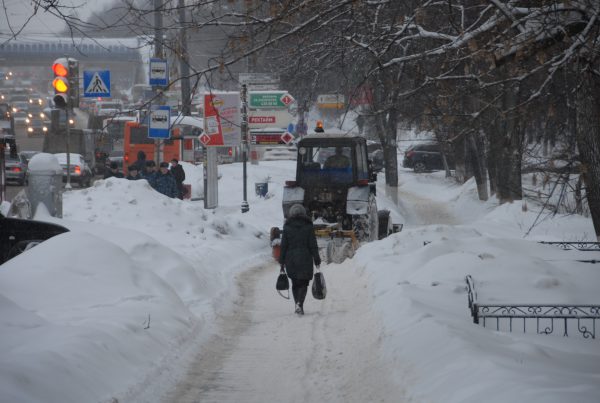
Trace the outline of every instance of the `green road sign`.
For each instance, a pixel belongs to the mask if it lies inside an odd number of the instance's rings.
[[[271,92],[260,92],[250,93],[249,107],[258,109],[263,108],[267,108],[271,109],[276,108],[287,108],[290,103],[294,102],[294,98],[285,91],[275,91]]]

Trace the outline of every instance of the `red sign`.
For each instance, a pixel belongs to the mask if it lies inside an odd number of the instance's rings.
[[[199,138],[200,142],[205,145],[208,145],[211,139],[207,134],[202,134]]]
[[[274,116],[249,116],[249,123],[254,124],[272,124],[276,123],[276,117]]]
[[[272,134],[271,133],[267,134],[252,134],[252,143],[258,145],[269,145],[282,144],[283,142],[282,135],[276,133]]]
[[[286,143],[284,144],[289,144],[290,142],[294,140],[294,136],[290,133],[286,131],[282,136],[281,134],[281,139]]]
[[[287,106],[287,105],[291,104],[294,100],[295,99],[288,94],[284,94],[280,99],[283,104]]]

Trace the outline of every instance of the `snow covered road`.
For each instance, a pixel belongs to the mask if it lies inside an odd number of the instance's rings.
[[[340,265],[325,266],[323,271],[328,285],[328,297],[322,301],[314,300],[309,294],[305,306],[305,316],[299,317],[293,313],[293,303],[277,296],[274,286],[278,270],[275,264],[241,274],[239,279],[242,297],[238,307],[231,316],[221,318],[221,337],[216,338],[203,348],[203,352],[190,369],[187,378],[163,398],[164,402],[258,402],[276,401],[295,402],[401,402],[403,394],[400,380],[389,379],[390,372],[384,357],[380,356],[380,330],[379,317],[373,312],[365,276],[361,276],[350,260]]]

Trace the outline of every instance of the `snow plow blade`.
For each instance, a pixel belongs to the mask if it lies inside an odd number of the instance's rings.
[[[339,230],[332,226],[323,226],[315,225],[315,231],[321,260],[326,263],[341,263],[347,258],[352,258],[359,245],[359,242],[353,230]],[[277,227],[272,227],[270,231],[270,239],[272,250],[272,257],[278,262],[280,254],[280,247],[282,230]]]
[[[333,226],[315,226],[315,233],[319,247],[319,252],[323,261],[329,263],[342,263],[345,259],[353,257],[355,252],[359,247],[359,243],[354,230],[341,230],[337,229]]]

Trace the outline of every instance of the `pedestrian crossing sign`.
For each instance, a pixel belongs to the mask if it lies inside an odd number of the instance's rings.
[[[93,71],[83,71],[83,81],[84,97],[111,97],[110,84],[110,70],[95,70]]]

